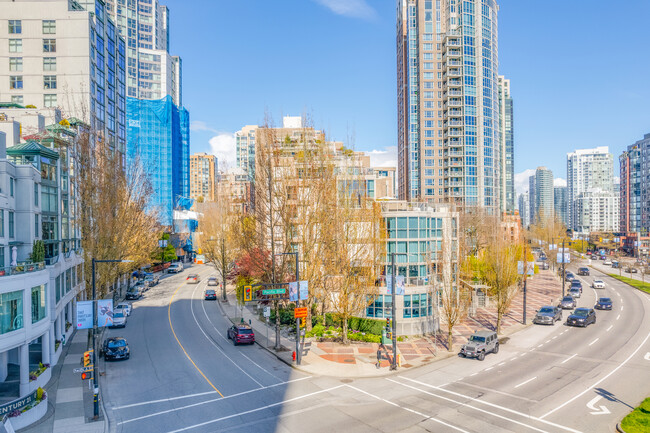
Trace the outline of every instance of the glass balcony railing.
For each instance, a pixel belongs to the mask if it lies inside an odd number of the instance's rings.
[[[45,269],[45,262],[34,263],[28,262],[23,262],[16,265],[17,266],[0,267],[0,277],[5,276],[17,275],[22,274],[40,271]]]

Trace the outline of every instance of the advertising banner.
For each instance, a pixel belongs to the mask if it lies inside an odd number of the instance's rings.
[[[299,299],[302,300],[307,300],[309,295],[308,290],[308,281],[300,281],[299,284]]]
[[[289,285],[289,300],[295,302],[299,301],[298,288],[298,282],[290,282]]]
[[[98,327],[112,326],[113,322],[113,299],[105,299],[103,300],[97,300],[97,307]]]
[[[526,267],[527,268],[526,273],[527,275],[532,276],[534,275],[534,262],[527,262]],[[518,274],[523,276],[524,272],[524,262],[522,261],[518,261],[517,265],[518,269]]]
[[[401,275],[397,275],[395,278],[396,286],[396,290],[395,294],[398,295],[404,295],[405,289],[405,277]],[[387,285],[387,294],[391,295],[392,293],[392,277],[393,276],[389,275],[386,277]]]
[[[77,329],[91,329],[93,326],[93,301],[78,301],[77,304]]]

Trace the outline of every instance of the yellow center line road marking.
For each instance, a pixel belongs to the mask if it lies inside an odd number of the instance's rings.
[[[177,336],[173,327],[171,317],[171,307],[173,300],[180,288],[184,286],[184,283],[178,287],[171,297],[168,306],[168,317],[170,328],[173,334],[173,335],[183,352],[195,368],[213,389],[223,398],[223,394],[218,390],[206,376],[199,368],[192,359],[182,345]]]

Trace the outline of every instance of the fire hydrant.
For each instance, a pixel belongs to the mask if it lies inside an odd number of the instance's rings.
[[[295,361],[296,361],[296,353],[294,350],[292,353],[292,360]]]

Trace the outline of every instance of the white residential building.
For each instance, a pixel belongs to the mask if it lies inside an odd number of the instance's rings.
[[[576,231],[581,233],[602,232],[619,232],[620,211],[619,196],[611,192],[593,191],[589,191],[581,194],[575,201],[576,217]]]
[[[581,227],[589,227],[593,224],[586,225],[585,221],[591,221],[590,217],[581,213],[600,206],[601,201],[608,195],[618,197],[618,191],[614,191],[613,162],[613,156],[608,150],[607,146],[590,149],[583,149],[567,154],[567,210],[568,228],[582,232]],[[616,224],[607,225],[597,231],[613,231],[618,230],[618,219]],[[612,215],[603,216],[603,221],[614,221]],[[589,204],[583,201],[596,200],[598,202]],[[584,199],[579,207],[578,202],[584,194]],[[607,212],[614,212],[613,208]]]
[[[125,42],[119,36],[114,22],[108,17],[102,0],[87,2],[88,11],[80,3],[73,0],[0,0],[0,102],[12,102],[22,105],[32,105],[38,108],[61,108],[67,116],[76,117],[90,124],[94,130],[103,131],[108,144],[124,154],[126,142],[125,115]]]
[[[235,133],[236,145],[236,168],[243,170],[248,175],[248,179],[252,181],[255,177],[255,156],[256,134],[259,127],[255,125],[247,125]],[[226,171],[227,167],[218,167],[222,171]]]

